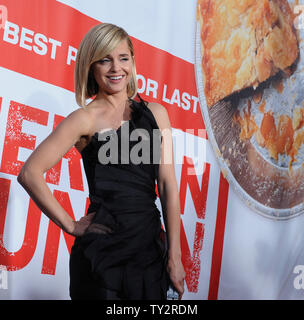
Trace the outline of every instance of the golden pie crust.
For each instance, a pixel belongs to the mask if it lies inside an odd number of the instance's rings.
[[[202,67],[207,105],[210,107],[220,100],[234,93],[251,86],[255,88],[261,83],[281,70],[286,71],[295,61],[299,54],[297,38],[293,25],[294,15],[287,0],[198,0],[198,16],[201,27]]]

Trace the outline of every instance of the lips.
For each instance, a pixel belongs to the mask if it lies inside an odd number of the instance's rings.
[[[112,81],[118,82],[122,79],[123,79],[124,76],[122,75],[118,75],[120,76],[108,76],[107,78],[111,80]]]

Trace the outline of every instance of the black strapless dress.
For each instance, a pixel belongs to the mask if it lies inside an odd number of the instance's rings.
[[[165,236],[161,227],[160,212],[155,203],[156,198],[155,183],[158,173],[160,154],[161,137],[158,126],[152,113],[142,100],[138,102],[133,100],[131,105],[132,111],[130,121],[126,122],[117,130],[110,130],[101,134],[95,133],[90,142],[82,151],[82,157],[89,188],[90,205],[86,214],[96,211],[93,223],[99,223],[111,228],[113,232],[105,234],[89,233],[75,239],[70,258],[70,295],[72,299],[92,299],[165,300],[168,287],[168,277],[166,269],[166,259]],[[141,132],[149,135],[150,143],[149,162],[135,164],[127,159],[132,153],[132,149],[141,139],[133,139],[137,136],[131,133],[136,129],[146,129]],[[101,151],[106,151],[105,144],[112,138],[116,139],[117,147],[116,162],[105,164],[100,163]],[[129,144],[128,153],[120,147],[127,137]],[[108,149],[105,154],[112,157]]]

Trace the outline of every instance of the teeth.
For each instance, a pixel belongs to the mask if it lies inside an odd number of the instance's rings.
[[[117,76],[115,77],[110,77],[110,79],[114,80],[118,80],[122,78],[122,76]]]

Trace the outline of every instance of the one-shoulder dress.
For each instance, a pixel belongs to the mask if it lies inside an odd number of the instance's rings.
[[[165,300],[168,287],[168,275],[166,269],[166,257],[165,234],[162,228],[160,212],[155,203],[156,197],[155,184],[158,174],[161,145],[162,139],[159,128],[152,113],[143,100],[138,101],[132,100],[131,107],[131,119],[120,126],[117,130],[111,129],[102,134],[95,133],[88,145],[81,151],[86,176],[88,182],[90,203],[87,213],[96,212],[92,223],[100,223],[110,228],[113,232],[104,234],[89,232],[76,238],[70,254],[70,295],[72,299],[117,299],[140,300]],[[149,157],[142,157],[142,152],[147,152],[147,145],[143,148],[142,139],[149,142]],[[106,145],[112,139],[112,149]],[[102,159],[113,159],[108,163]],[[143,160],[139,164],[137,158]]]

